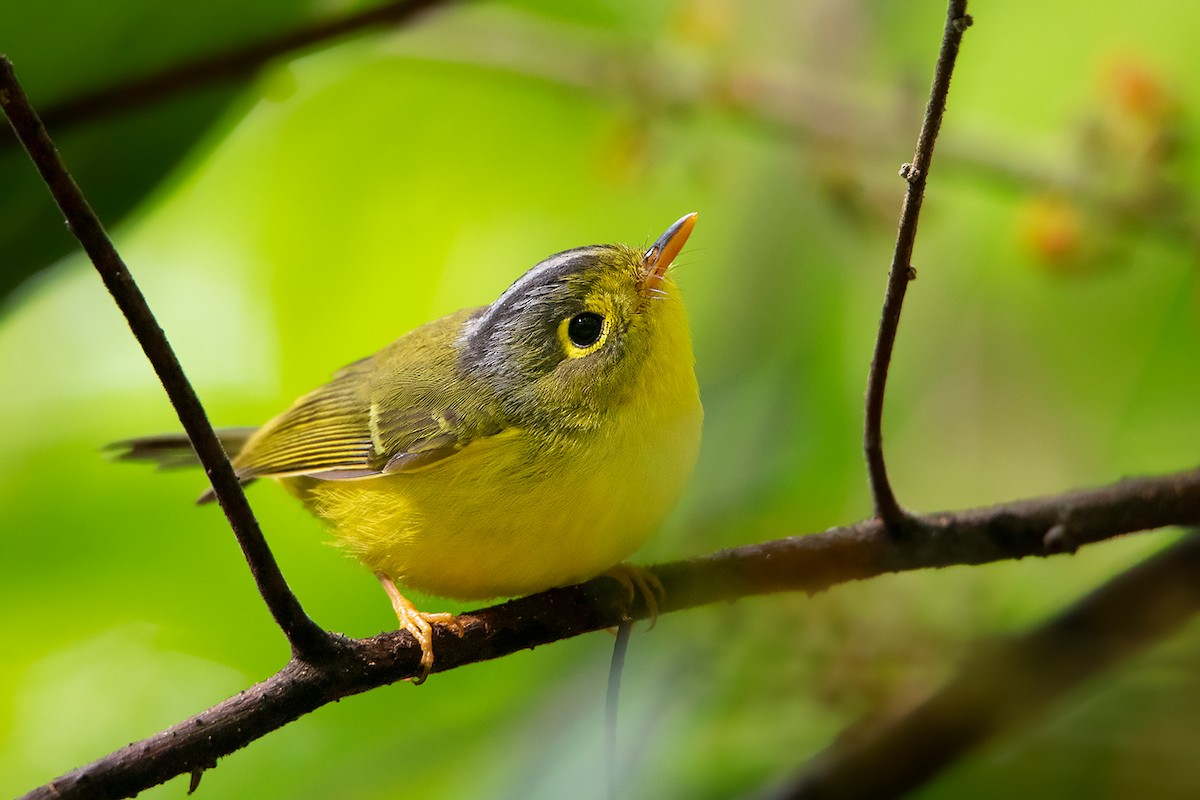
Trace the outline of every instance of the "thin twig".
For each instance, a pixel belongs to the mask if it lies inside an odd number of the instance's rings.
[[[1123,481],[1109,486],[967,511],[913,517],[910,535],[900,542],[878,518],[842,528],[719,552],[707,557],[661,565],[652,569],[666,590],[658,611],[665,613],[746,596],[785,591],[817,592],[846,581],[867,579],[884,573],[1048,555],[1139,530],[1200,523],[1200,469],[1166,476]],[[317,665],[294,660],[273,677],[196,716],[73,771],[26,795],[27,799],[127,797],[178,775],[208,769],[220,758],[332,701],[418,675],[421,650],[408,632],[393,632],[362,640],[341,640],[342,646],[330,660]],[[603,576],[580,586],[558,589],[459,616],[465,627],[463,638],[436,628],[434,672],[442,672],[619,624],[626,616],[641,620],[649,613],[640,600],[630,609],[622,588]]]
[[[208,475],[216,496],[232,527],[267,606],[298,656],[317,658],[328,652],[334,640],[308,617],[286,583],[265,540],[238,481],[201,404],[141,292],[99,220],[67,170],[54,145],[19,84],[10,60],[0,55],[0,106],[64,215],[68,225],[92,261],[157,374]]]
[[[805,800],[896,797],[924,784],[982,742],[1024,720],[1029,719],[1097,673],[1110,668],[1172,634],[1200,609],[1200,533],[1195,532],[1115,577],[1044,624],[1019,637],[980,649],[942,689],[902,718],[866,731],[849,729],[831,749],[815,758],[797,783],[783,797]]]
[[[906,515],[898,502],[888,479],[882,448],[882,418],[885,386],[907,285],[915,276],[911,261],[925,186],[948,94],[950,81],[963,33],[972,21],[966,14],[967,0],[950,0],[930,96],[912,163],[901,167],[901,175],[908,183],[875,346],[868,377],[864,434],[864,448],[876,516],[893,529],[905,524]]]
[[[353,14],[304,25],[277,35],[250,42],[221,52],[205,54],[143,75],[123,79],[46,106],[42,115],[44,124],[58,132],[74,126],[154,104],[187,92],[249,75],[272,60],[293,52],[382,26],[405,23],[432,7],[447,4],[451,0],[394,0]],[[0,148],[12,143],[0,136]]]
[[[617,628],[609,674],[605,707],[605,744],[608,779],[608,800],[616,800],[619,796],[619,775],[617,751],[618,715],[620,690],[629,640],[632,630],[633,620],[628,618],[623,619]]]

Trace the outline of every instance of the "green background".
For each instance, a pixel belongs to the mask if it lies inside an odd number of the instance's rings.
[[[543,256],[604,240],[645,244],[686,211],[701,214],[677,272],[692,318],[707,430],[696,477],[674,517],[635,560],[663,561],[855,521],[870,513],[861,453],[862,394],[904,185],[895,172],[911,155],[945,13],[942,3],[525,1],[449,7],[406,29],[354,39],[275,63],[252,78],[62,133],[59,147],[104,218],[217,425],[259,423],[336,370],[437,314],[487,302]],[[1196,286],[1200,5],[1012,2],[973,8],[926,203],[885,412],[886,454],[900,500],[914,510],[961,508],[1194,466],[1200,448],[1200,296]],[[160,387],[91,267],[77,254],[23,156],[0,149],[0,289],[6,291],[0,327],[0,792],[11,796],[216,703],[279,668],[288,656],[218,510],[193,506],[203,475],[110,464],[99,450],[106,442],[178,428]],[[940,684],[974,643],[1027,627],[1167,541],[1161,533],[1095,546],[1073,556],[887,577],[809,597],[790,594],[673,614],[631,640],[620,719],[622,797],[738,797],[784,778],[862,714],[912,703]],[[603,797],[603,695],[613,638],[601,632],[332,704],[222,760],[199,789],[209,797]],[[1074,693],[1036,725],[993,743],[923,790],[921,797],[1195,796],[1200,790],[1200,627]],[[39,106],[112,79],[357,7],[354,3],[30,3],[0,0],[0,41]],[[317,523],[275,486],[255,485],[249,495],[290,584],[320,624],[360,637],[396,622],[374,579],[332,547]],[[143,796],[182,797],[185,778]]]

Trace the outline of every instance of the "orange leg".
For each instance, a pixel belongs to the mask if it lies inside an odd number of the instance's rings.
[[[430,613],[420,611],[400,593],[393,579],[383,572],[374,573],[389,597],[399,622],[399,629],[408,631],[418,642],[422,651],[421,664],[421,673],[412,679],[414,686],[423,683],[430,673],[433,663],[432,624],[444,624],[460,637],[465,633],[465,627],[454,615],[447,612]]]

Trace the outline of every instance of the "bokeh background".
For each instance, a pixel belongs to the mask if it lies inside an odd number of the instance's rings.
[[[254,76],[61,131],[60,148],[109,226],[217,425],[256,424],[346,364],[433,316],[488,301],[542,256],[589,242],[647,243],[686,211],[701,213],[678,273],[691,313],[706,416],[705,443],[693,486],[666,528],[636,558],[647,563],[854,522],[870,512],[860,451],[863,389],[903,187],[895,171],[911,154],[945,14],[943,2],[521,1],[444,7],[409,27],[353,38],[276,61]],[[1196,288],[1200,5],[1018,1],[974,6],[926,201],[885,414],[886,451],[900,500],[917,511],[964,507],[1194,466],[1200,449],[1200,295]],[[90,266],[77,253],[29,166],[6,138],[0,150],[0,795],[14,795],[211,705],[280,668],[287,656],[217,508],[193,506],[203,476],[108,463],[104,443],[178,428],[160,387]],[[1156,534],[1091,547],[1074,556],[887,577],[809,597],[789,594],[674,614],[631,641],[620,719],[621,794],[628,797],[718,798],[749,795],[784,778],[861,715],[910,704],[938,685],[974,643],[1028,627],[1169,539]],[[251,745],[203,776],[204,796],[316,798],[604,796],[603,695],[613,637],[603,632],[341,701]],[[1044,719],[981,750],[921,792],[920,797],[1190,797],[1200,793],[1200,626],[1075,692]],[[0,38],[36,104],[363,6],[347,0],[168,3],[0,0]],[[249,495],[291,585],[320,624],[359,637],[395,626],[376,581],[331,546],[319,525],[274,486],[255,485]],[[182,797],[182,777],[143,796]]]

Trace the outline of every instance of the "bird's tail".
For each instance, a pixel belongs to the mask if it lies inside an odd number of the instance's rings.
[[[142,437],[112,443],[105,448],[116,460],[154,463],[160,470],[199,466],[200,462],[188,437],[183,432]],[[232,459],[240,452],[257,428],[229,428],[215,431],[227,455]],[[211,489],[203,494],[198,502],[204,503],[212,499]]]
[[[142,437],[112,443],[105,448],[117,460],[155,463],[160,469],[168,469],[199,466],[199,461],[188,437],[183,432]],[[230,428],[215,431],[228,456],[232,459],[241,451],[257,428]]]

